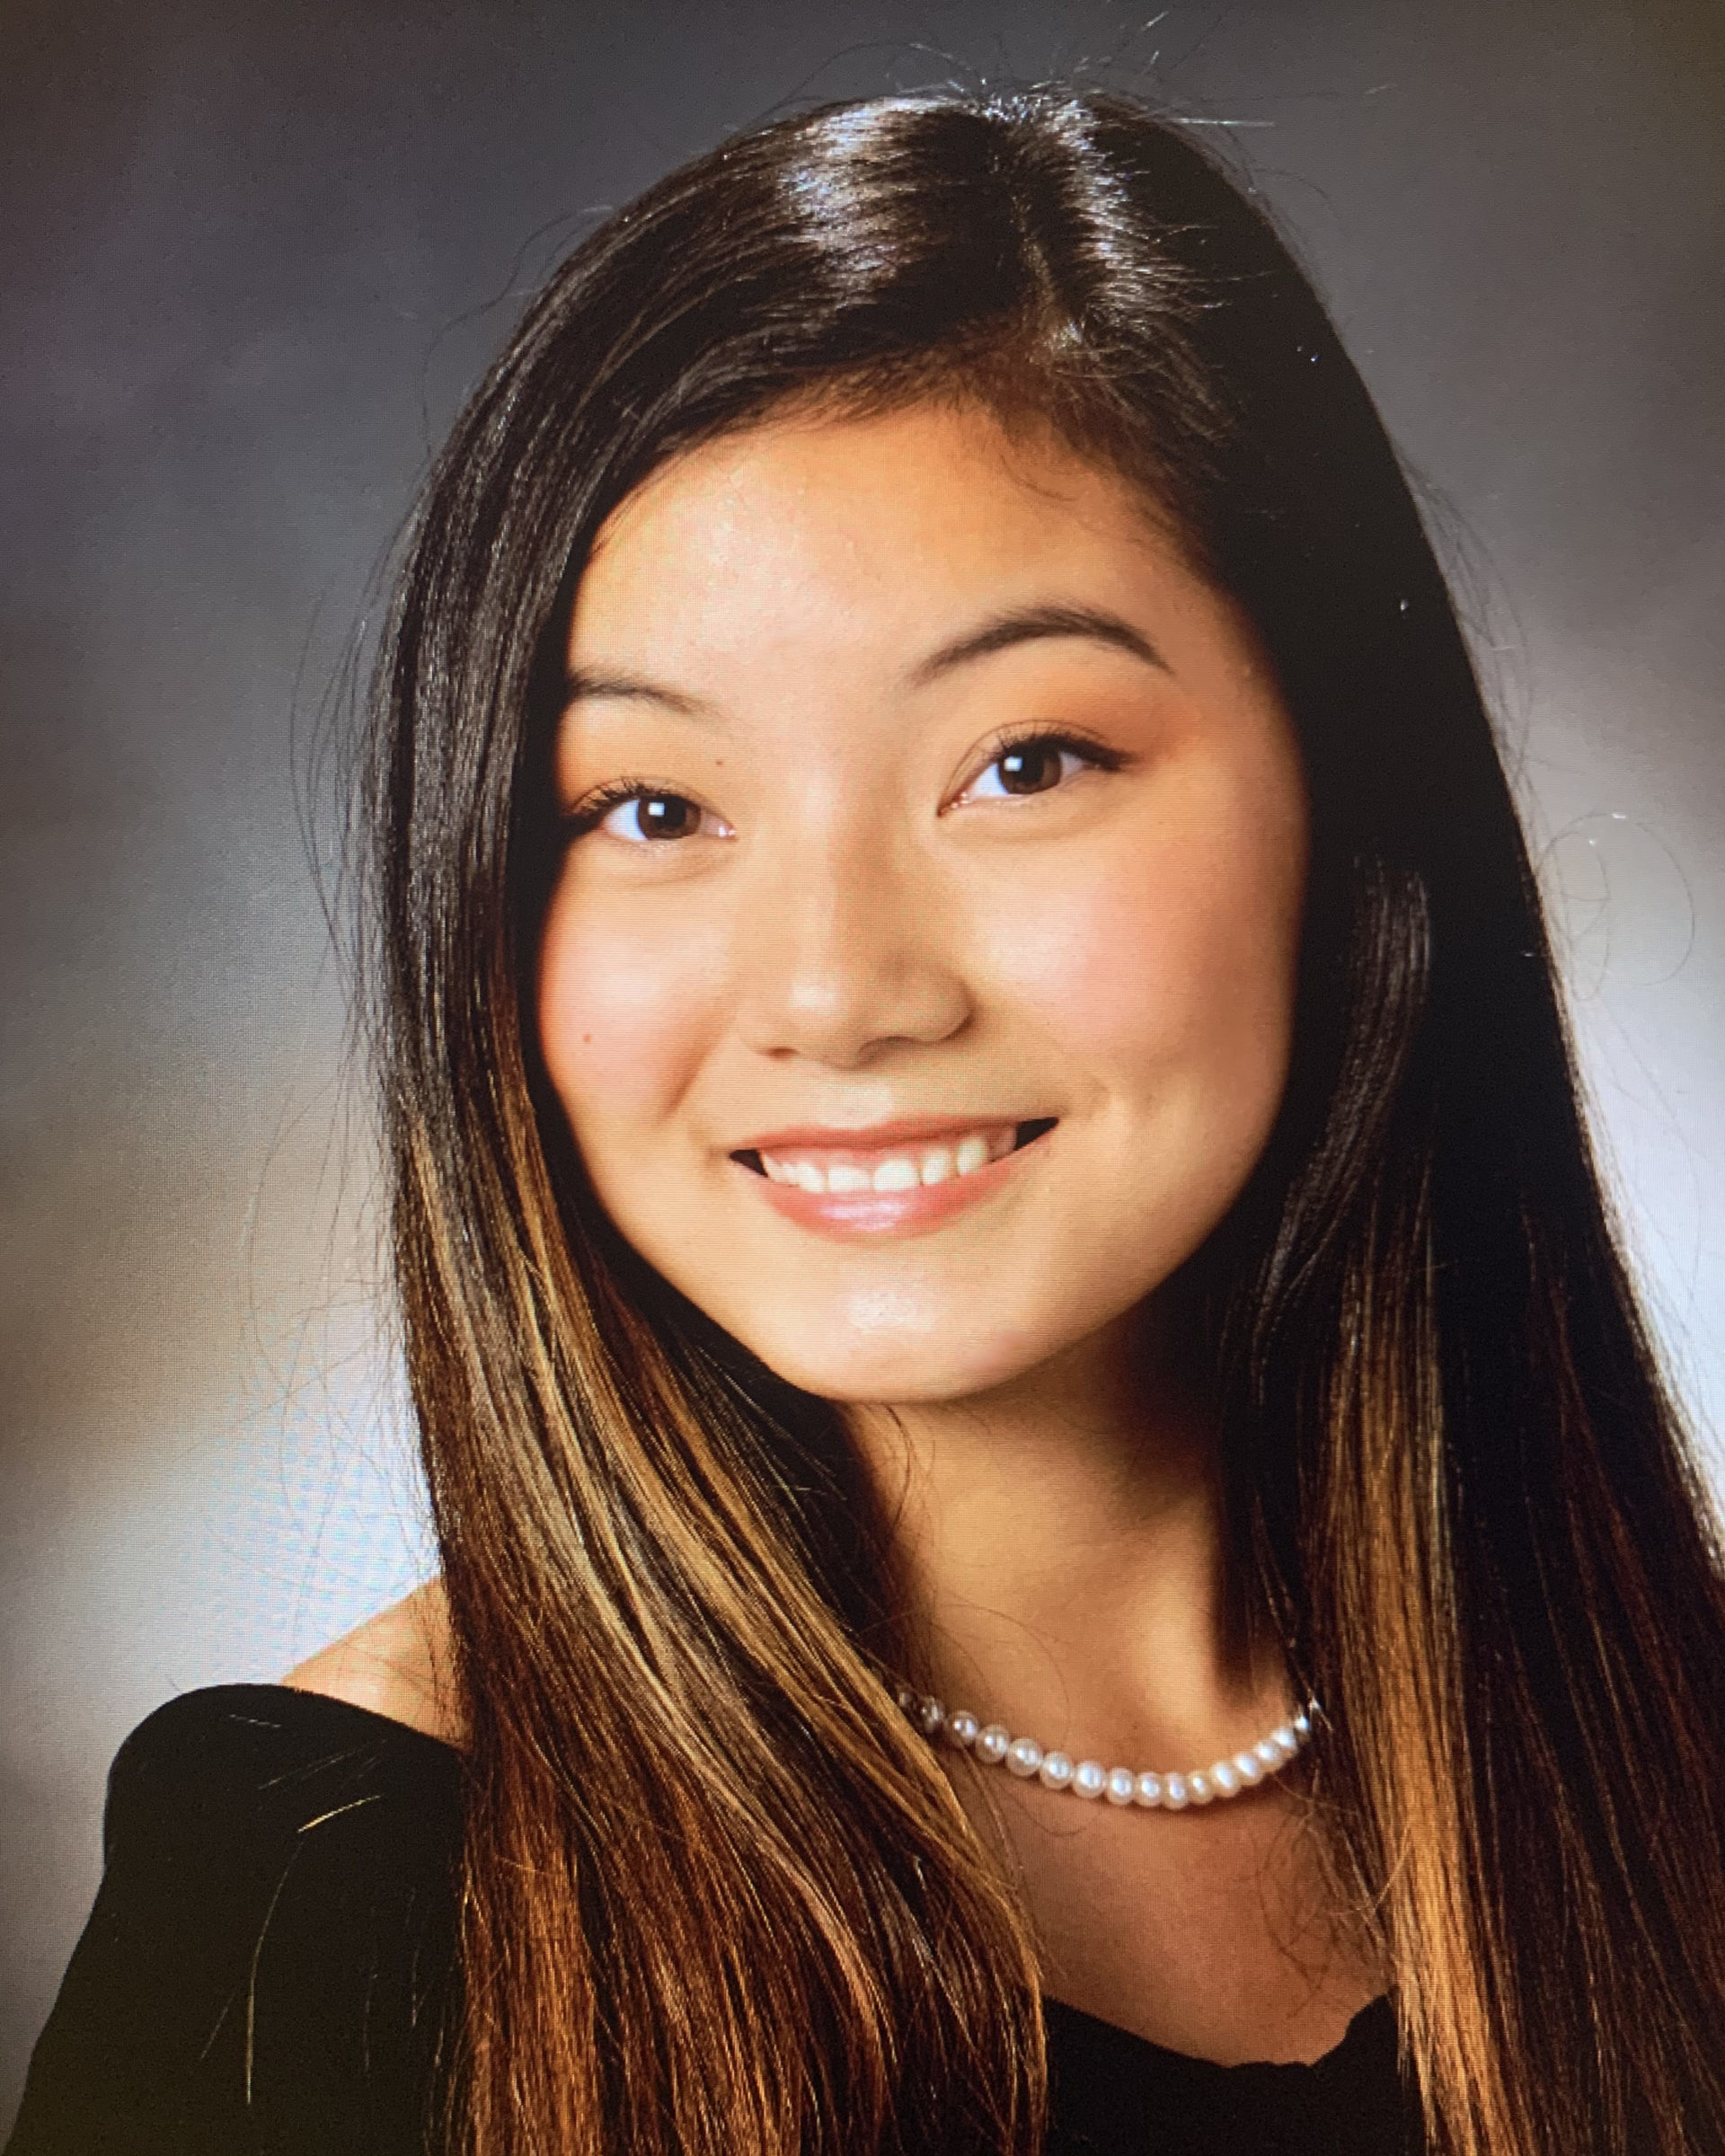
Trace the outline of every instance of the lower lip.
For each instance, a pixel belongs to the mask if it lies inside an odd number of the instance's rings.
[[[1030,1154],[1039,1153],[1052,1135],[1051,1129],[970,1174],[904,1190],[845,1193],[812,1193],[794,1185],[776,1183],[752,1169],[739,1165],[767,1202],[783,1218],[836,1240],[864,1240],[920,1234],[938,1228],[1001,1190]]]

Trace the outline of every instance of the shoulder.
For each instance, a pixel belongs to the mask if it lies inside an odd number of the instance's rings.
[[[360,1797],[420,1816],[427,1825],[451,1825],[459,1803],[460,1760],[452,1747],[401,1720],[339,1698],[277,1683],[213,1686],[181,1695],[155,1710],[125,1739],[109,1772],[103,1847],[108,1862],[142,1843],[166,1850],[191,1842],[211,1851],[239,1840],[258,1848],[311,1831],[323,1806]]]
[[[32,2060],[12,2156],[75,2147],[184,2152],[245,2147],[267,2123],[281,2146],[323,2146],[312,2116],[329,2107],[376,2122],[372,2146],[395,2148],[394,2124],[419,2113],[452,1974],[463,1780],[459,1754],[425,1733],[341,1699],[284,1686],[241,1684],[190,1692],[155,1710],[123,1743],[110,1771],[102,1886]]]
[[[447,1893],[460,1846],[463,1789],[460,1756],[428,1735],[348,1702],[279,1685],[241,1684],[193,1691],[157,1709],[126,1738],[111,1768],[103,1826],[104,1875],[92,1929],[161,1959],[195,1954],[210,1968],[281,1948],[297,1928],[377,1931]]]
[[[288,1672],[283,1682],[288,1688],[346,1702],[448,1744],[458,1745],[461,1737],[450,1648],[447,1604],[440,1581],[433,1579]]]

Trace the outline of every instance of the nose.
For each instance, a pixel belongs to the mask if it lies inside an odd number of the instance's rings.
[[[941,1042],[958,1033],[971,1017],[972,997],[952,945],[952,913],[910,849],[895,848],[877,826],[837,834],[829,825],[775,856],[752,883],[739,935],[738,1031],[744,1044],[759,1054],[799,1056],[844,1070],[865,1067],[893,1044]]]

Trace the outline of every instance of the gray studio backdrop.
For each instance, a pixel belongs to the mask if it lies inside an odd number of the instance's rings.
[[[387,1339],[374,1303],[364,1129],[341,1109],[341,1003],[300,813],[323,783],[306,743],[427,452],[532,284],[602,208],[768,109],[814,97],[1086,72],[1152,91],[1249,161],[1305,248],[1411,465],[1432,485],[1553,893],[1608,1158],[1678,1377],[1708,1436],[1723,1427],[1725,750],[1721,746],[1721,21],[1715,0],[1252,0],[1243,5],[742,0],[624,5],[416,0],[11,0],[0,12],[0,754],[1,1410],[5,1434],[0,1499],[0,2123],[94,1884],[103,1768],[126,1728],[175,1689],[270,1675],[404,1588],[428,1567]]]

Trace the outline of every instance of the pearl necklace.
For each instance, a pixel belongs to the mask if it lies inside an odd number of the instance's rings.
[[[999,1723],[982,1725],[969,1710],[947,1711],[940,1701],[900,1688],[897,1703],[932,1741],[941,1737],[987,1765],[1002,1764],[1021,1780],[1036,1779],[1045,1787],[1090,1799],[1102,1797],[1115,1806],[1178,1810],[1234,1797],[1275,1775],[1306,1746],[1320,1704],[1314,1699],[1257,1743],[1199,1771],[1160,1774],[1119,1767],[1106,1769],[1094,1759],[1075,1763],[1064,1751],[1046,1751],[1033,1737],[1013,1736]]]

